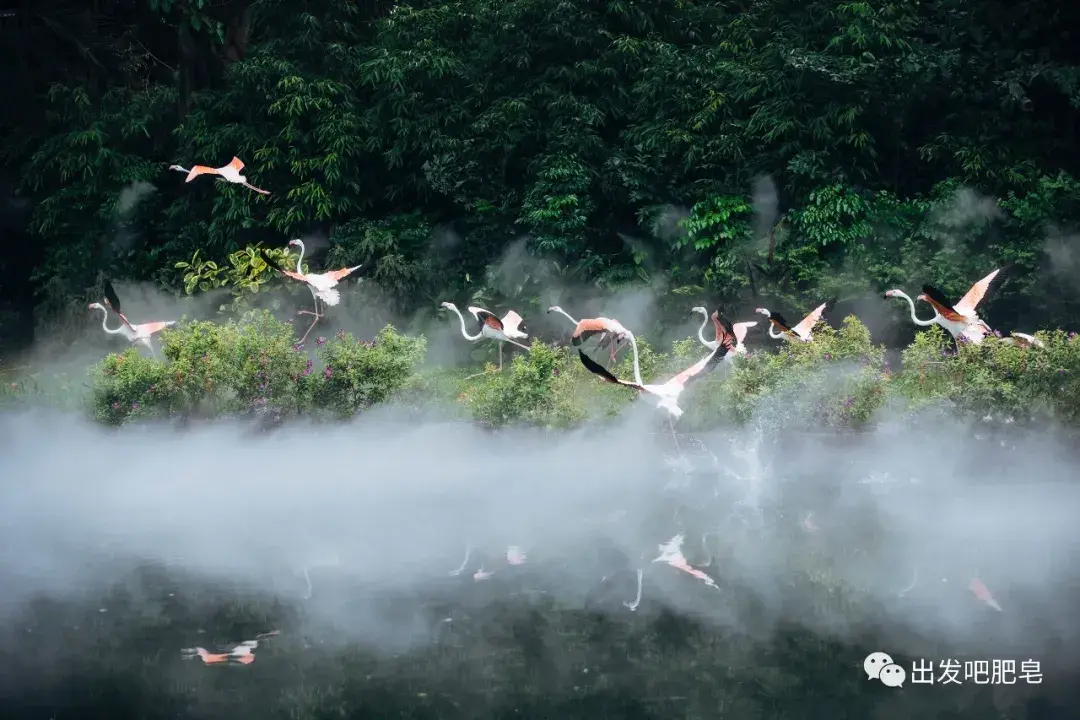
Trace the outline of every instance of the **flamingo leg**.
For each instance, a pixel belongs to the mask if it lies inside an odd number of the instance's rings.
[[[503,349],[504,343],[500,341],[499,344],[499,371],[501,372],[503,369]]]

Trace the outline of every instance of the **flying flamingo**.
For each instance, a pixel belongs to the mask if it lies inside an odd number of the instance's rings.
[[[972,577],[969,583],[969,588],[974,595],[982,602],[998,612],[1002,612],[1002,608],[993,597],[984,583],[977,577]]]
[[[110,282],[106,281],[105,286],[105,306],[100,303],[93,303],[89,305],[89,309],[100,309],[103,314],[102,329],[109,334],[121,334],[132,344],[141,344],[148,348],[156,360],[156,354],[151,339],[152,335],[168,327],[175,325],[177,321],[169,321],[145,323],[138,325],[131,324],[121,312],[120,300]],[[108,313],[106,306],[113,309],[121,320],[121,325],[114,329],[107,327]]]
[[[493,339],[499,341],[499,371],[503,370],[503,343],[508,342],[527,350],[531,348],[516,341],[515,338],[524,339],[528,337],[522,318],[517,312],[510,310],[501,320],[491,312],[482,308],[469,306],[468,311],[481,323],[480,330],[474,337],[468,334],[463,317],[456,305],[450,302],[443,302],[440,306],[455,313],[459,318],[462,336],[472,343],[484,338]],[[479,373],[468,377],[475,377],[485,373]]]
[[[974,344],[978,344],[993,330],[978,316],[975,309],[990,289],[1001,282],[999,276],[1000,268],[995,270],[973,285],[960,301],[952,306],[941,292],[929,285],[924,285],[922,293],[915,299],[928,302],[936,312],[930,320],[919,320],[915,314],[915,305],[909,296],[899,289],[888,290],[885,294],[885,298],[901,298],[907,301],[910,307],[912,320],[919,326],[939,325],[951,334],[957,343],[961,337]]]
[[[598,349],[609,348],[611,364],[615,362],[617,354],[625,347],[626,339],[626,330],[614,334],[606,330],[598,330],[585,324],[593,321],[588,320],[579,322],[558,306],[552,306],[547,309],[548,314],[555,312],[561,314],[574,324],[575,328],[571,338],[572,345],[576,347],[593,335],[599,333],[600,337]],[[606,318],[599,318],[599,320],[609,320]]]
[[[662,562],[703,581],[709,587],[720,591],[719,587],[711,577],[702,571],[689,565],[681,549],[685,539],[685,533],[679,533],[667,542],[659,545],[660,555],[654,559],[653,563]],[[637,569],[637,594],[635,600],[631,602],[623,602],[631,611],[636,610],[642,597],[642,590],[643,570]]]
[[[248,183],[246,176],[240,174],[245,165],[238,157],[234,157],[228,165],[218,168],[199,165],[195,165],[189,170],[179,165],[170,165],[168,169],[174,171],[182,172],[187,174],[186,182],[190,182],[198,176],[206,174],[213,174],[218,175],[220,180],[242,185],[260,194],[267,195],[271,192],[253,186]]]
[[[765,308],[758,308],[754,311],[768,318],[770,322],[769,337],[775,339],[785,339],[791,342],[809,342],[812,338],[812,328],[819,321],[827,303],[823,303],[792,328],[785,320],[778,312],[772,312]]]
[[[255,659],[253,652],[258,646],[260,640],[278,635],[281,632],[277,630],[257,635],[255,640],[243,641],[238,643],[229,650],[222,653],[211,653],[203,647],[184,648],[180,650],[183,659],[193,659],[198,656],[205,665],[220,664],[235,664],[250,665]]]
[[[735,343],[734,331],[726,320],[719,319],[724,334],[719,346],[706,357],[662,384],[644,384],[641,377],[638,352],[634,335],[624,329],[633,350],[635,380],[633,382],[621,380],[592,360],[579,349],[579,356],[586,369],[609,382],[634,388],[658,397],[657,407],[667,410],[669,414],[669,422],[676,420],[684,413],[677,403],[679,397],[691,380],[701,375],[702,371],[734,349]],[[613,321],[602,322],[605,318],[592,319],[601,327],[611,332],[617,332],[621,325],[609,324]]]
[[[711,316],[716,333],[716,339],[711,341],[706,340],[703,331],[710,318],[706,307],[698,306],[691,309],[691,313],[700,313],[705,317],[698,331],[698,336],[701,343],[711,350],[717,350],[722,338],[722,330],[719,319],[719,311],[714,311]],[[758,325],[757,321],[751,321],[731,324],[736,340],[736,344],[733,351],[725,355],[724,360],[728,363],[732,363],[736,355],[746,355],[747,351],[743,342],[749,328]]]
[[[263,257],[266,262],[290,278],[306,283],[312,295],[315,307],[314,312],[302,310],[296,314],[308,314],[313,316],[313,321],[300,341],[301,345],[305,341],[312,328],[323,315],[319,313],[319,302],[320,298],[327,306],[336,306],[340,301],[340,294],[336,287],[339,282],[361,267],[361,265],[322,273],[304,273],[302,269],[302,262],[306,249],[302,240],[296,239],[289,241],[288,246],[296,246],[300,248],[300,255],[297,260],[296,272],[284,269],[264,251]]]

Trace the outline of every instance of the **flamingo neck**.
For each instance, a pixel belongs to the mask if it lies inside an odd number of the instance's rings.
[[[924,321],[919,319],[916,315],[915,305],[912,299],[902,291],[898,293],[900,297],[907,301],[910,309],[911,318],[916,325],[923,326],[929,326],[937,324],[938,318],[940,317],[935,308],[934,311],[935,314],[933,318]]]
[[[769,337],[775,339],[786,339],[785,335],[776,330],[776,326],[770,322],[769,331]]]
[[[707,341],[703,333],[704,329],[708,323],[709,319],[707,312],[706,314],[705,312],[703,321],[701,325],[698,330],[698,334],[700,342],[708,347],[711,344]]]
[[[100,305],[96,306],[103,314],[102,327],[105,332],[112,334],[122,333],[125,329],[123,323],[115,329],[111,329],[107,326],[108,312],[106,308]]]
[[[556,312],[562,315],[567,318],[570,322],[574,324],[575,326],[579,324],[579,321],[578,321],[572,317],[560,307],[561,308],[556,308]]]
[[[306,248],[303,242],[298,240],[297,243],[300,248],[300,254],[297,261],[296,272],[299,274],[303,274],[302,267],[302,263],[306,250]]]
[[[482,338],[483,335],[482,330],[474,336],[470,336],[467,332],[464,320],[462,315],[455,305],[451,305],[450,309],[458,316],[460,324],[461,332],[464,338],[469,341],[474,342]]]

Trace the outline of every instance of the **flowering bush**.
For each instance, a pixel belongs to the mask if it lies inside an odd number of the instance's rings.
[[[403,337],[388,326],[370,343],[341,332],[331,340],[318,339],[315,359],[295,342],[293,327],[275,320],[269,312],[261,311],[247,313],[241,320],[226,323],[194,322],[180,325],[162,333],[162,351],[167,363],[141,356],[136,348],[108,356],[91,370],[93,415],[105,423],[119,424],[134,416],[175,414],[206,417],[272,410],[286,415],[323,408],[347,416],[361,408],[383,401],[415,375],[415,368],[426,352],[426,340]],[[315,371],[316,359],[323,368]]]

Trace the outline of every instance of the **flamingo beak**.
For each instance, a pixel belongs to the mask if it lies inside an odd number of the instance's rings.
[[[916,300],[919,301],[927,301],[927,298],[925,294],[921,294],[917,296]]]

